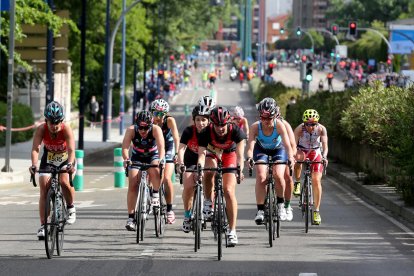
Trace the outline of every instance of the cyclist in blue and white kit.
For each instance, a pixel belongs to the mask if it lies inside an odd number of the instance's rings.
[[[250,162],[251,158],[255,163],[266,162],[271,155],[273,161],[290,161],[293,166],[294,160],[292,149],[289,140],[288,132],[283,122],[275,117],[279,112],[279,108],[273,98],[264,98],[257,106],[257,110],[259,111],[260,119],[251,125],[250,130],[248,143],[247,158]],[[264,219],[264,205],[266,194],[266,187],[267,165],[256,165],[256,186],[255,190],[257,207],[258,211],[255,220],[257,225],[262,224]],[[273,166],[273,176],[275,180],[278,209],[279,211],[278,215],[281,220],[286,220],[286,211],[283,205],[284,201],[285,180],[284,176],[285,170],[285,166]]]
[[[129,165],[131,161],[135,161],[143,163],[154,164],[159,164],[163,162],[165,155],[164,140],[161,128],[153,124],[152,114],[147,111],[141,111],[136,115],[135,124],[129,127],[126,131],[122,145],[122,155],[125,167]],[[130,231],[135,231],[135,225],[134,218],[139,186],[138,181],[141,177],[141,173],[137,169],[132,167],[129,171],[128,178],[129,181],[127,197],[128,218],[125,228]],[[153,187],[153,196],[151,204],[155,206],[159,205],[159,195],[158,190],[160,186],[160,171],[159,167],[153,167],[148,169],[148,175]],[[129,159],[129,150],[132,142],[132,150],[131,159]]]
[[[179,134],[175,119],[172,116],[168,115],[169,109],[169,105],[164,99],[159,99],[154,101],[151,105],[151,110],[154,120],[154,124],[160,126],[163,133],[165,144],[165,153],[166,163],[164,175],[162,182],[165,186],[166,195],[167,211],[167,223],[172,225],[175,221],[175,214],[172,209],[172,206],[174,193],[172,180],[171,180],[174,168],[174,163],[177,162],[177,155],[179,144]]]

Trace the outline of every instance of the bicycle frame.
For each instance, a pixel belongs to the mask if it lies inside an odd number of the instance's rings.
[[[37,173],[50,173],[51,177],[49,181],[50,185],[47,193],[45,205],[45,221],[44,225],[45,237],[44,236],[46,254],[49,260],[53,257],[55,246],[57,255],[60,256],[63,250],[64,234],[64,229],[68,214],[66,203],[64,198],[59,180],[59,174],[64,173],[68,173],[66,169],[61,168],[66,165],[59,166],[49,165],[47,169],[38,170]],[[30,180],[35,188],[37,186],[34,174],[33,173]],[[69,179],[71,187],[73,187],[72,179],[72,175],[69,173]]]
[[[309,227],[309,217],[311,217],[311,224],[313,224],[313,218],[312,214],[314,201],[313,198],[312,177],[311,166],[313,164],[323,164],[325,172],[325,161],[310,161],[308,157],[303,161],[295,161],[301,164],[305,164],[304,175],[304,180],[303,184],[301,188],[301,192],[299,201],[299,205],[301,209],[302,213],[302,217],[305,217],[305,233],[308,233]]]
[[[221,160],[218,160],[216,168],[204,168],[203,171],[215,171],[215,181],[214,190],[215,194],[214,205],[214,211],[211,225],[215,240],[217,240],[218,246],[218,260],[221,260],[222,254],[222,239],[226,232],[228,224],[227,221],[226,204],[223,192],[223,172],[233,172],[235,169],[237,172],[237,183],[240,184],[240,167],[238,166],[236,167],[222,168],[222,164]],[[225,239],[225,244],[228,248],[227,239]]]

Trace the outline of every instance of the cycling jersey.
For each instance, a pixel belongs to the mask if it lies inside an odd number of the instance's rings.
[[[163,122],[161,127],[163,134],[165,142],[165,155],[166,161],[172,161],[174,156],[173,149],[174,151],[174,142],[172,134],[172,130],[168,127],[167,119],[172,116],[169,116],[168,115],[164,117]]]
[[[63,122],[61,125],[61,129],[57,132],[56,137],[52,138],[51,134],[47,125],[45,122],[44,126],[44,132],[42,141],[44,145],[43,155],[42,156],[40,165],[40,169],[46,169],[48,165],[60,166],[65,165],[68,161],[68,156],[66,139],[64,135],[65,124]]]
[[[187,147],[184,154],[184,165],[188,168],[197,165],[198,157],[198,144],[199,136],[205,134],[205,133],[204,129],[201,133],[197,133],[197,130],[195,125],[194,125],[186,127],[181,136],[180,143],[187,145]]]
[[[146,163],[151,163],[152,160],[159,159],[159,155],[158,150],[155,139],[152,132],[153,130],[152,126],[149,128],[147,137],[143,138],[139,133],[137,125],[134,125],[134,130],[135,134],[132,143],[133,143],[131,159],[133,161],[138,161]]]
[[[281,147],[281,142],[282,140],[280,135],[277,131],[277,130],[276,126],[277,122],[276,119],[274,122],[273,131],[271,135],[270,136],[266,136],[263,132],[262,128],[262,124],[263,123],[259,122],[258,127],[258,134],[256,138],[257,144],[262,148],[267,150],[271,150],[276,149]]]
[[[304,124],[302,124],[302,133],[300,136],[298,143],[298,148],[308,150],[314,149],[312,150],[319,149],[320,147],[320,137],[322,129],[319,126],[314,128],[314,129],[310,134],[306,129],[306,128]]]

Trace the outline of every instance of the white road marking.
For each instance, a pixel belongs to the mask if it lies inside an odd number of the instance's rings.
[[[154,252],[154,249],[145,249],[141,254],[141,256],[152,256]]]
[[[299,276],[317,276],[317,273],[299,273]]]

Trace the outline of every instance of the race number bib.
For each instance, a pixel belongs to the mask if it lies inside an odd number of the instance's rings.
[[[223,150],[213,146],[214,145],[208,144],[207,149],[209,151],[212,153],[213,153],[218,156],[221,156],[223,152]]]
[[[60,165],[68,159],[68,153],[66,152],[56,153],[52,152],[48,152],[47,157],[47,162],[48,164],[52,164],[56,166],[58,166]]]

